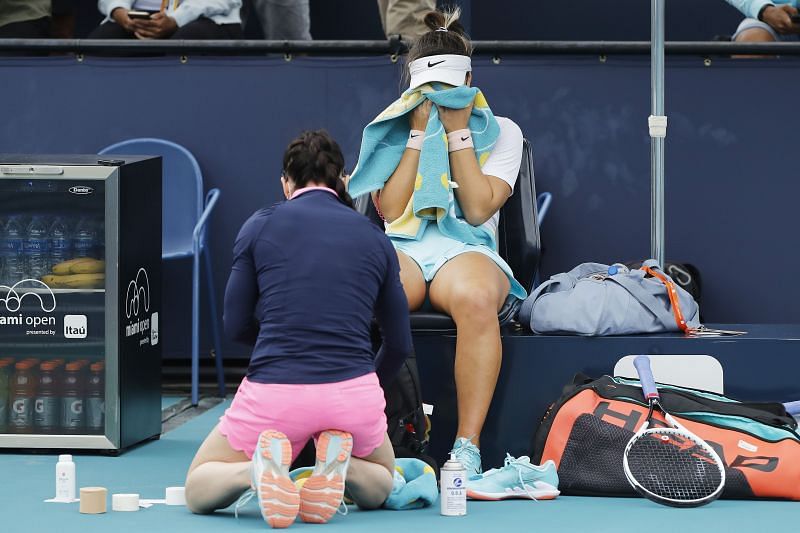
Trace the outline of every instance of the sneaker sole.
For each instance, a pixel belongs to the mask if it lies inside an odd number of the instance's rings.
[[[493,501],[497,501],[509,499],[531,499],[529,495],[525,492],[513,493],[501,492],[503,493],[495,493],[481,492],[467,489],[467,497],[474,500]],[[561,492],[556,489],[538,489],[529,491],[536,500],[552,500],[559,496]]]
[[[267,430],[260,435],[255,455],[260,464],[262,472],[256,488],[262,516],[267,523],[273,528],[286,528],[294,522],[299,512],[300,498],[296,485],[288,476],[292,458],[292,452],[291,443],[282,432]]]
[[[300,492],[300,508],[299,513],[302,520],[309,523],[326,523],[335,515],[342,501],[344,493],[346,473],[348,467],[353,446],[353,439],[351,434],[343,431],[329,430],[322,433],[318,439],[316,449],[316,463],[311,476],[307,478]]]

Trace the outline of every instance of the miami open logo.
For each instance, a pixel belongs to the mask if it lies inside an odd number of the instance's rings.
[[[49,314],[56,309],[56,300],[53,291],[44,283],[35,279],[24,279],[11,286],[0,285],[0,326],[27,326],[25,335],[54,335],[56,331],[49,329],[56,324],[56,317]],[[11,314],[4,314],[4,310]]]
[[[125,337],[140,335],[139,344],[149,344],[154,345],[158,343],[158,313],[153,313],[151,317],[147,315],[151,308],[149,276],[144,268],[139,268],[135,277],[127,286],[125,301],[125,308],[126,318],[131,322],[125,325]],[[140,314],[146,315],[139,320]]]
[[[20,310],[25,299],[32,300],[38,300],[39,306],[42,312],[49,313],[54,311],[56,307],[56,302],[54,292],[44,283],[35,279],[25,279],[18,282],[12,286],[0,285],[0,302],[2,302],[6,310],[12,313],[16,313]]]
[[[138,316],[141,310],[148,313],[150,306],[150,287],[148,274],[144,268],[140,268],[137,272],[135,279],[128,284],[126,295],[125,304],[126,318],[130,319],[133,316]]]

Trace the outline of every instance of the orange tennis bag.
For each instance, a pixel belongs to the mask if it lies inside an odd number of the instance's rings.
[[[578,374],[572,384],[567,386],[560,399],[549,407],[534,438],[531,457],[539,464],[551,459],[557,464],[560,493],[569,495],[636,496],[635,491],[626,480],[623,470],[623,455],[626,444],[646,418],[648,409],[637,380],[605,376],[594,380]],[[659,384],[662,406],[690,431],[707,441],[717,452],[726,466],[726,482],[721,498],[738,499],[762,498],[800,500],[800,441],[795,420],[780,403],[745,403],[705,391]]]

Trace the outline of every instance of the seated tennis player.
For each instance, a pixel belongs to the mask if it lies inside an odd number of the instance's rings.
[[[208,513],[231,505],[250,488],[257,494],[263,517],[273,527],[288,527],[298,515],[306,522],[327,522],[337,511],[346,486],[349,497],[364,510],[382,506],[393,487],[394,453],[388,438],[384,396],[380,383],[390,381],[412,349],[407,302],[400,280],[397,256],[388,238],[366,218],[356,212],[342,182],[344,159],[337,143],[324,131],[302,133],[285,151],[281,181],[287,201],[256,212],[242,227],[234,247],[234,261],[225,296],[224,328],[231,337],[254,346],[247,373],[230,406],[199,449],[189,469],[186,484],[187,505],[194,513]],[[287,475],[293,460],[311,438],[316,442],[317,460],[313,472],[299,491]],[[380,326],[384,342],[378,356],[372,350],[370,326],[374,315]]]
[[[408,54],[409,89],[365,128],[358,165],[348,185],[353,196],[371,192],[399,258],[400,275],[411,311],[428,305],[451,316],[457,327],[455,370],[458,410],[458,426],[452,452],[471,474],[481,474],[480,437],[498,378],[502,356],[498,312],[516,299],[525,299],[526,291],[515,279],[510,267],[497,253],[496,237],[500,210],[513,191],[523,154],[523,137],[520,129],[510,118],[494,117],[482,92],[472,87],[471,44],[457,21],[458,13],[430,12],[424,19],[430,30],[415,41]]]

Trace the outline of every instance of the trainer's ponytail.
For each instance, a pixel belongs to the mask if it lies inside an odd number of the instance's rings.
[[[343,181],[344,159],[338,143],[324,130],[303,132],[289,144],[283,158],[283,174],[294,182],[296,189],[306,187],[311,183],[323,185],[335,190],[341,202],[349,207],[354,208],[352,199],[347,192]]]

